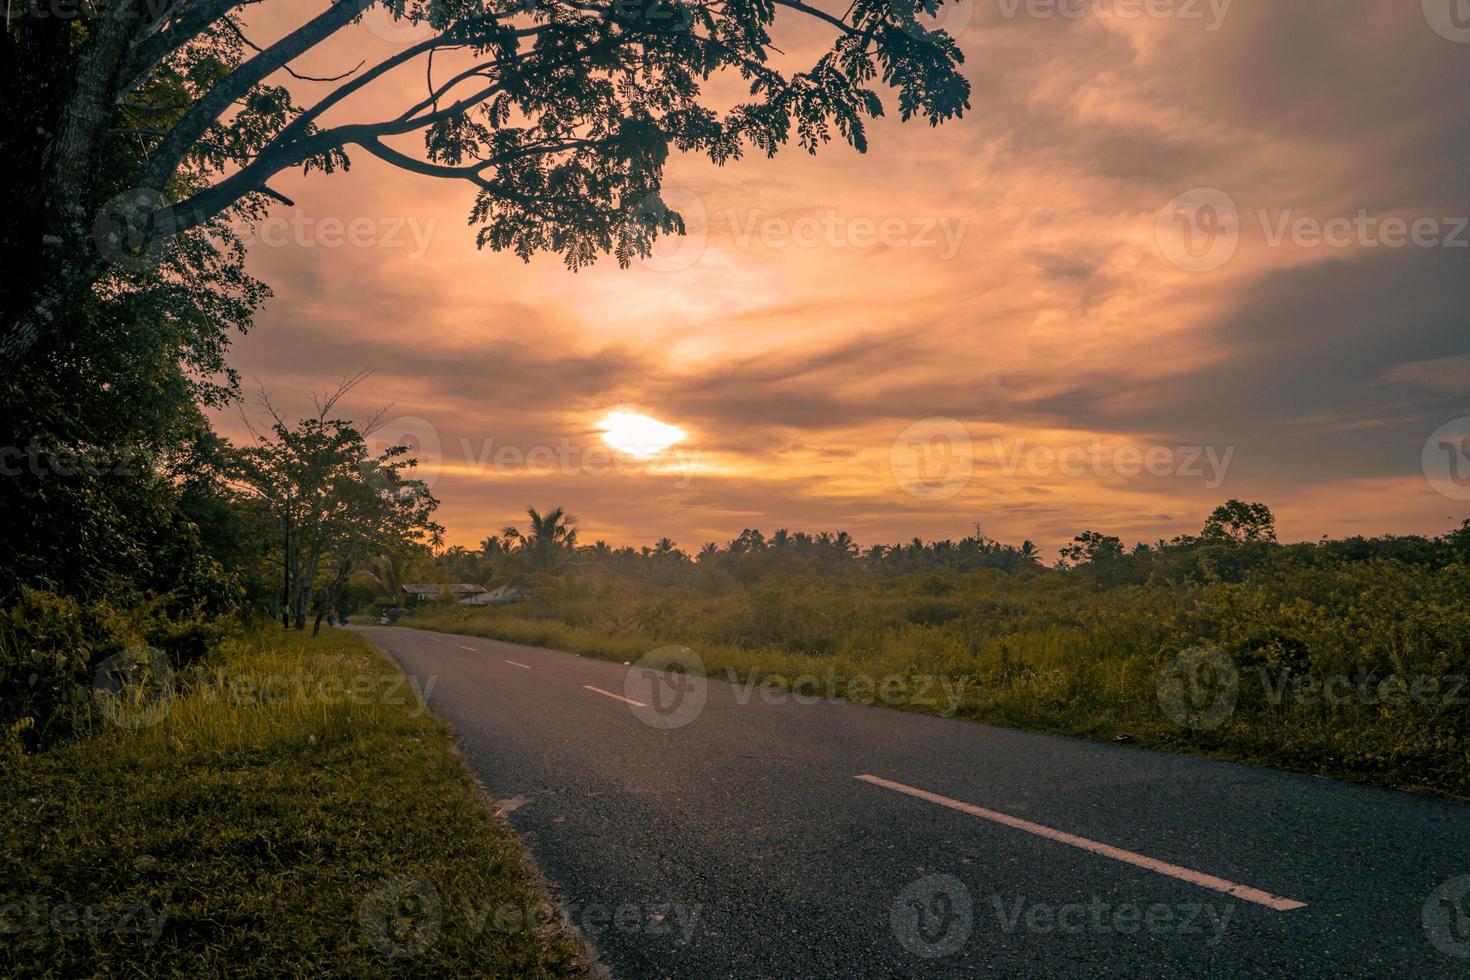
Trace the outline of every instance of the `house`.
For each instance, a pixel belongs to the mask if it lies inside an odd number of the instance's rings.
[[[528,590],[514,586],[508,582],[491,590],[485,591],[459,599],[459,604],[470,606],[481,606],[522,601],[531,594]]]
[[[488,592],[483,586],[465,583],[457,584],[404,584],[401,588],[410,602],[417,603],[431,601],[447,594],[462,600],[467,597],[471,598]]]

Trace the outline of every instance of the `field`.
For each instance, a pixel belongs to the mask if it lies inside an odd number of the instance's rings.
[[[581,945],[560,927],[510,831],[491,816],[453,748],[449,730],[425,711],[410,680],[359,637],[333,629],[315,639],[270,628],[227,641],[175,678],[175,696],[111,703],[116,725],[29,756],[4,760],[0,794],[0,974],[66,976],[399,975],[564,976],[584,973]]]
[[[679,584],[661,585],[591,568],[545,578],[527,602],[481,609],[434,604],[402,622],[409,625],[539,645],[628,662],[667,644],[687,645],[714,677],[1030,729],[1153,747],[1470,798],[1470,604],[1470,568],[1461,562],[1424,564],[1381,557],[1348,560],[1304,546],[1262,548],[1230,574],[1173,575],[1141,558],[1120,559],[1111,569],[940,572],[891,576],[767,570],[755,575],[686,576]]]

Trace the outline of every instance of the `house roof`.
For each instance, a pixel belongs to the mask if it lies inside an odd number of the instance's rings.
[[[459,583],[455,584],[403,584],[402,589],[406,594],[415,595],[436,595],[445,593],[458,594],[478,594],[487,591],[481,585],[467,583]]]

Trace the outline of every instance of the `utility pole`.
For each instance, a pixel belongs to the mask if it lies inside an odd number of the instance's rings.
[[[283,575],[282,616],[283,630],[290,631],[290,555],[291,537],[290,533],[291,509],[291,498],[289,482],[286,487],[285,508],[283,515]]]

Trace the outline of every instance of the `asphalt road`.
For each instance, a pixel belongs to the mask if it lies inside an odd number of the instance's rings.
[[[619,977],[1127,976],[1470,976],[1470,805],[1364,786],[815,698],[795,700],[711,680],[703,689],[679,679],[545,649],[400,628],[354,627],[386,649],[420,686],[432,681],[430,707],[454,726],[471,767],[505,810],[576,923]]]

